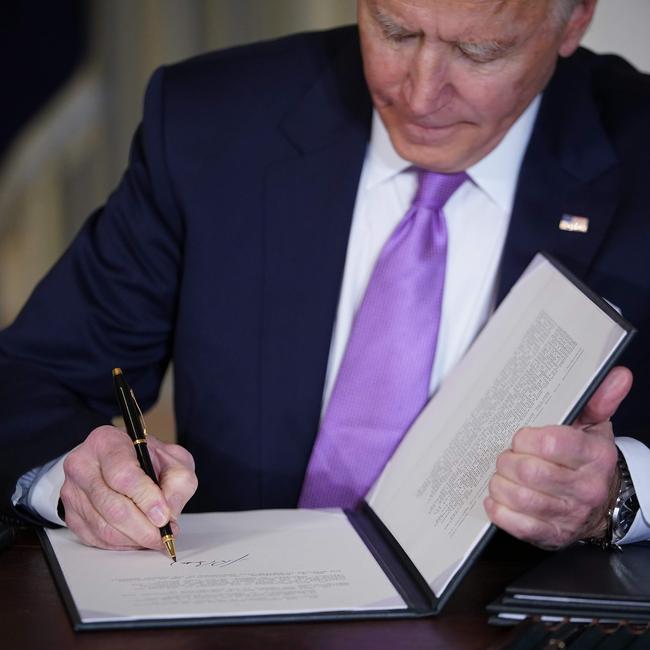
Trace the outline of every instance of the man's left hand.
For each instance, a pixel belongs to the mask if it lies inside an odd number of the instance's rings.
[[[606,532],[608,509],[618,491],[617,453],[610,419],[631,388],[633,375],[627,368],[617,367],[610,372],[589,401],[578,419],[570,426],[525,427],[517,431],[513,437],[511,448],[498,456],[495,473],[489,483],[489,495],[484,502],[485,509],[492,522],[514,536],[546,549],[557,549],[583,538],[600,537]]]

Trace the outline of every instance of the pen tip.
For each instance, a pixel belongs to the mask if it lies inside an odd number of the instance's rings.
[[[170,558],[176,563],[176,552],[174,539],[172,535],[166,535],[163,539],[164,544],[167,552]]]
[[[113,376],[117,376],[122,374],[122,370],[119,368],[114,368],[112,372]]]

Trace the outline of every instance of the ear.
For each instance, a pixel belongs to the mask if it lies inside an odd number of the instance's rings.
[[[573,10],[570,17],[564,26],[558,54],[563,57],[567,57],[574,53],[593,18],[597,0],[580,0]]]

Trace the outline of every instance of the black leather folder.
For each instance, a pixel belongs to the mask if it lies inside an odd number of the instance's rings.
[[[493,622],[515,622],[529,616],[538,616],[545,620],[555,620],[565,618],[575,621],[597,619],[604,622],[614,622],[625,621],[639,623],[650,623],[650,543],[623,546],[621,551],[604,551],[596,547],[579,543],[551,555],[539,565],[510,584],[502,596],[487,607],[494,616]]]

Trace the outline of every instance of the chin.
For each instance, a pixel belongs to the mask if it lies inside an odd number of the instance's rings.
[[[464,170],[476,160],[466,154],[476,148],[476,144],[471,142],[471,138],[467,137],[467,125],[462,123],[442,128],[426,128],[410,125],[393,124],[387,123],[387,128],[391,141],[396,151],[401,157],[417,166],[443,173],[451,173]]]
[[[460,153],[457,146],[453,147],[441,145],[424,145],[395,138],[393,141],[393,145],[400,156],[415,165],[431,171],[442,173],[454,173],[458,171],[464,171],[469,165],[466,161],[465,156]]]

